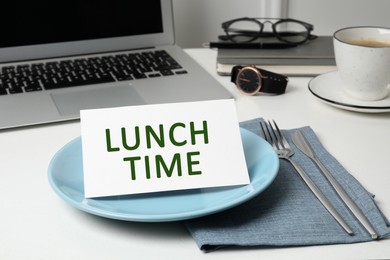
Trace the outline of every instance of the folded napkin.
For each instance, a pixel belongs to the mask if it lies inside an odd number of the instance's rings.
[[[296,129],[282,131],[293,148],[295,153],[292,158],[304,169],[340,213],[355,232],[354,236],[349,236],[333,218],[309,189],[288,161],[280,160],[280,170],[273,183],[263,192],[256,197],[245,203],[231,209],[201,218],[184,221],[185,225],[202,251],[210,251],[229,246],[254,247],[296,246],[351,243],[371,241],[371,237],[343,203],[315,164],[292,144],[290,136]],[[326,151],[310,127],[299,128],[316,151],[317,155],[330,172],[357,204],[371,223],[378,234],[378,240],[390,234],[390,223],[381,212],[374,201],[374,196],[365,190],[363,186],[341,166],[339,162]],[[259,118],[239,124],[245,128],[259,135]]]

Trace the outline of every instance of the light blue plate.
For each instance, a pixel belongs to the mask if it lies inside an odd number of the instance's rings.
[[[245,129],[241,129],[241,133],[246,161],[250,175],[251,183],[247,185],[174,191],[142,194],[106,197],[102,198],[86,199],[84,195],[83,168],[81,142],[80,136],[67,144],[55,154],[50,163],[48,171],[49,182],[56,193],[67,202],[79,209],[100,216],[114,219],[145,222],[159,222],[174,221],[194,218],[218,212],[240,204],[257,195],[272,183],[277,174],[279,167],[279,161],[276,154],[270,145],[261,138]]]

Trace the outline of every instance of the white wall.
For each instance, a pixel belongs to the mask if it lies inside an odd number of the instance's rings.
[[[316,0],[290,0],[288,3],[288,16],[292,18],[297,18],[312,23],[315,27],[314,32],[320,35],[332,35],[337,29],[345,27],[363,25],[372,25],[390,27],[390,0]]]
[[[177,44],[183,47],[201,47],[203,43],[216,40],[218,35],[223,33],[221,27],[221,23],[228,20],[241,17],[258,17],[266,15],[269,17],[277,17],[284,16],[282,8],[287,0],[173,0],[173,8],[175,19],[175,28]]]
[[[330,35],[339,28],[348,26],[365,25],[377,25],[390,27],[390,0],[173,0],[175,20],[176,41],[178,45],[186,48],[201,47],[203,43],[216,40],[218,34],[224,34],[220,27],[222,22],[235,18],[248,16],[249,17],[258,17],[262,16],[275,17],[290,17],[306,21],[314,25],[314,33],[320,35]],[[287,12],[278,9],[287,7]]]

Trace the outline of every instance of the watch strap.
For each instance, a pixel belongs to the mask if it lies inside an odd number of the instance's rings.
[[[285,93],[288,81],[288,77],[287,77],[283,75],[272,72],[258,68],[257,68],[262,76],[263,76],[262,80],[262,84],[260,89],[259,92],[269,93],[276,94],[281,94]]]
[[[244,66],[237,65],[239,66],[235,66],[232,68],[231,75],[231,82],[235,83],[236,85],[236,81],[238,73]]]

